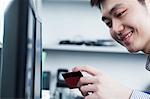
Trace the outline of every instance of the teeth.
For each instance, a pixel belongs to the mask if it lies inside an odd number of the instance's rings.
[[[124,37],[122,37],[118,36],[118,40],[119,38],[122,42],[123,41],[132,35],[133,31],[131,31]]]
[[[131,36],[132,33],[130,33],[124,38],[126,39]]]

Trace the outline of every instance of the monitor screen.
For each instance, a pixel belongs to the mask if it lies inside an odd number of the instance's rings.
[[[41,97],[41,85],[42,65],[42,40],[41,33],[42,25],[39,17],[35,8],[32,4],[33,0],[13,0],[7,9],[5,13],[4,20],[4,37],[3,41],[2,58],[2,62],[0,74],[0,97],[1,99],[6,98],[14,99],[18,98],[33,99],[40,99]]]

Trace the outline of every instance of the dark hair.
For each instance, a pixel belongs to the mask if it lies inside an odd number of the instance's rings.
[[[96,6],[100,8],[101,9],[100,5],[102,5],[100,4],[106,0],[91,0],[91,6]],[[143,5],[145,5],[145,0],[138,0],[139,3]]]
[[[101,3],[105,0],[91,0],[91,6],[96,6],[100,8],[101,10],[100,4],[101,6]]]

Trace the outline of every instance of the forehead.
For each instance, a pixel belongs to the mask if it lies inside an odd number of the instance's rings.
[[[111,10],[112,10],[112,8],[116,7],[120,8],[119,7],[131,6],[134,5],[139,1],[135,0],[104,0],[101,5],[101,8],[102,14],[106,14],[107,13]]]

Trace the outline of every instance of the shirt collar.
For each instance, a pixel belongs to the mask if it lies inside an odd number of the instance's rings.
[[[147,58],[147,60],[145,68],[149,71],[150,71],[150,53]]]

